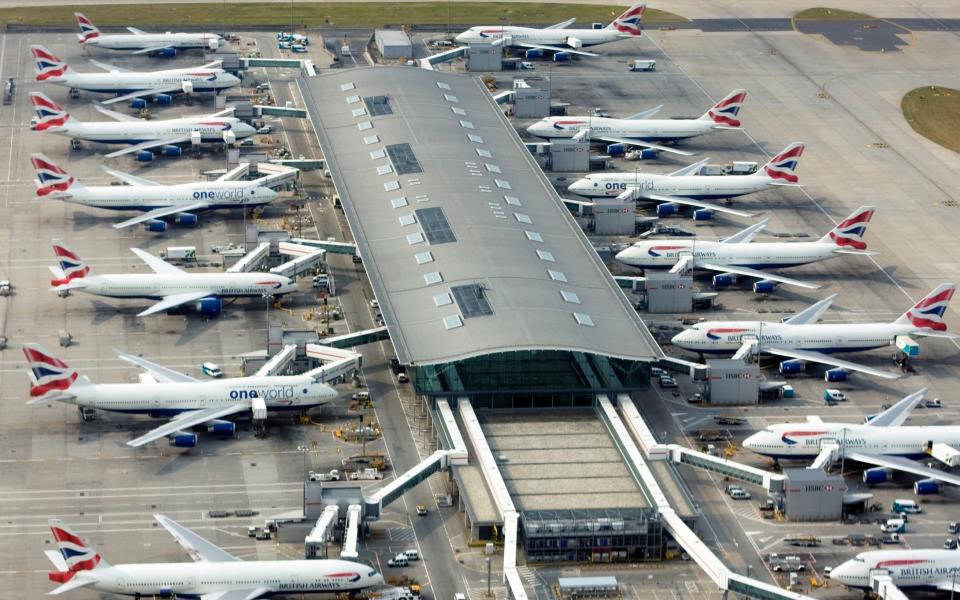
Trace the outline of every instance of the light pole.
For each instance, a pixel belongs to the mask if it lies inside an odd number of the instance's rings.
[[[494,543],[488,543],[485,545],[485,549],[487,572],[487,597],[491,597],[491,576],[492,556],[494,552]]]

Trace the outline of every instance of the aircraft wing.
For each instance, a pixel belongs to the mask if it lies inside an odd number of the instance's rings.
[[[784,321],[785,324],[792,324],[797,325],[801,324],[816,323],[821,317],[830,307],[838,295],[833,293],[832,295],[814,304]]]
[[[564,47],[526,43],[514,43],[515,46],[533,49],[539,49],[557,52],[563,52],[572,54],[576,54],[584,56],[595,57],[599,56],[598,54],[574,49],[568,47]]]
[[[184,412],[173,419],[141,436],[127,442],[129,447],[140,447],[146,444],[183,430],[188,430],[193,427],[218,419],[245,411],[250,411],[250,403],[238,403],[229,405],[222,405],[200,410]]]
[[[158,382],[175,383],[182,383],[197,382],[198,380],[182,373],[174,371],[143,358],[114,349],[114,351],[118,358],[126,362],[137,366],[151,373]]]
[[[241,560],[212,543],[191,530],[163,515],[155,514],[154,519],[162,525],[187,552],[196,562],[236,562]]]
[[[819,352],[777,348],[768,346],[761,346],[761,350],[767,353],[794,359],[823,364],[852,371],[856,371],[870,375],[887,379],[899,379],[900,375],[884,370],[876,369],[852,362],[839,359],[832,356]]]
[[[95,60],[88,61],[93,65],[103,70],[114,73],[118,73],[129,72],[129,70],[107,63],[102,62]]]
[[[818,424],[823,423],[822,418],[818,416],[816,416],[808,415],[806,418],[806,422],[809,423],[814,424]]]
[[[607,136],[598,136],[593,138],[602,141],[613,143],[619,143],[642,147],[687,156],[694,156],[695,153],[653,143],[635,139],[623,138],[618,138]]]
[[[96,110],[102,114],[117,121],[124,122],[140,122],[143,120],[132,116],[104,108],[103,103],[94,103],[93,105]]]
[[[204,594],[200,597],[203,600],[254,600],[274,591],[273,589],[264,587],[258,588],[236,589],[227,591]]]
[[[576,22],[576,18],[574,17],[561,22],[544,28],[546,29],[564,29],[568,27]]]
[[[949,578],[951,579],[945,579],[933,585],[938,590],[948,592],[960,592],[960,587],[954,577]]]
[[[189,135],[179,136],[148,141],[121,149],[104,155],[104,158],[113,158],[124,155],[138,152],[143,150],[147,150],[161,146],[174,145],[187,142],[191,139]]]
[[[180,275],[185,274],[185,271],[155,256],[137,248],[131,248],[131,251],[147,264],[155,273],[160,274]]]
[[[138,55],[147,54],[153,52],[158,52],[166,49],[172,47],[168,44],[165,45],[161,44],[142,48],[131,53],[133,55]]]
[[[108,174],[132,186],[158,186],[159,184],[151,180],[133,175],[104,166],[101,168]]]
[[[768,223],[770,218],[765,218],[759,222],[744,229],[724,239],[720,240],[720,243],[726,243],[730,244],[735,243],[749,243]]]
[[[748,218],[753,217],[753,213],[737,210],[714,204],[697,200],[649,193],[634,189],[629,188],[623,194],[637,194],[632,197],[643,199],[680,204],[699,208],[708,209],[717,212]]]
[[[160,94],[172,92],[178,92],[183,91],[183,85],[170,85],[161,87],[138,91],[115,97],[101,102],[101,104],[106,105],[128,101],[133,99],[156,94]]]
[[[710,161],[710,157],[707,157],[702,160],[673,172],[669,173],[668,176],[673,177],[692,175],[698,171]]]
[[[760,270],[738,266],[719,265],[710,263],[696,262],[698,268],[706,269],[723,273],[731,273],[744,276],[752,277],[763,280],[775,281],[783,284],[792,285],[809,289],[818,289],[822,286],[819,285],[785,277]]]
[[[132,33],[134,35],[148,35],[145,31],[138,29],[134,27],[127,27],[126,29]]]
[[[880,413],[865,423],[869,426],[878,427],[894,427],[901,426],[909,416],[911,411],[922,400],[929,388],[924,388],[907,396],[896,403],[888,409]]]
[[[196,301],[210,296],[212,292],[206,291],[193,292],[169,295],[165,297],[161,300],[142,312],[138,313],[138,317],[148,316],[153,314],[171,309],[192,301]]]
[[[154,209],[132,218],[113,225],[112,227],[116,229],[121,229],[151,220],[175,214],[190,212],[200,210],[207,208],[209,204],[205,202],[197,202],[185,205],[176,205]]]
[[[960,476],[955,475],[938,470],[928,468],[909,459],[887,455],[877,455],[854,451],[845,453],[847,459],[905,472],[927,478],[933,479],[956,486],[960,486]]]

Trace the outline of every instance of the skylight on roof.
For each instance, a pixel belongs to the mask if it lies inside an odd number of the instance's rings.
[[[351,95],[353,96],[348,96],[346,97],[346,101],[348,104],[352,104],[359,103],[361,100],[359,95]]]
[[[563,290],[559,291],[561,296],[565,302],[576,304],[581,304],[579,296],[575,293]]]
[[[530,216],[523,213],[514,213],[515,218],[519,222],[527,224],[534,224]]]
[[[469,121],[465,120],[460,120],[459,122],[461,126],[462,127],[466,129],[473,129],[475,128],[473,123]]]
[[[451,90],[451,86],[445,82],[437,81],[436,84],[438,88],[446,90]]]
[[[536,250],[537,255],[541,260],[549,262],[555,262],[555,258],[551,252],[544,250]]]
[[[537,232],[526,230],[525,234],[528,240],[542,243],[544,241],[542,235]]]
[[[355,117],[363,116],[367,114],[367,112],[365,108],[361,107],[352,110],[352,115]]]
[[[468,139],[473,142],[482,144],[484,142],[482,137],[478,135],[472,134],[468,134]]]
[[[452,112],[457,115],[462,116],[466,116],[467,114],[465,110],[461,108],[454,106],[455,107],[451,107]]]
[[[386,157],[386,152],[382,149],[377,149],[370,152],[370,157],[374,160],[381,159]]]
[[[458,103],[459,101],[457,97],[457,96],[450,94],[444,94],[444,98],[448,101],[454,103]]]
[[[351,82],[346,82],[348,83],[341,84],[340,87],[341,91],[347,91],[355,89],[355,84]]]
[[[459,315],[449,315],[451,316],[444,317],[443,320],[445,326],[447,330],[458,328],[463,326],[463,322]]]
[[[502,173],[502,172],[501,168],[497,165],[488,163],[485,163],[485,166],[488,171],[492,173],[496,173],[498,174]]]
[[[566,283],[568,281],[566,275],[561,271],[549,269],[548,268],[547,272],[550,278],[555,281],[562,282]]]
[[[396,209],[407,206],[408,202],[406,197],[400,197],[394,198],[390,200],[391,206]]]
[[[495,179],[495,183],[499,188],[506,189],[512,189],[511,185],[508,181],[500,179]]]
[[[358,129],[361,131],[372,129],[373,127],[372,123],[369,121],[362,121],[358,123]]]
[[[415,224],[417,221],[415,214],[407,214],[399,217],[399,221],[402,226],[407,226]]]
[[[415,245],[424,242],[425,238],[421,232],[416,232],[407,235],[406,238],[409,245]]]
[[[376,135],[371,135],[363,138],[365,145],[369,145],[380,142],[379,141],[379,137]]]
[[[504,199],[508,204],[515,206],[522,206],[522,204],[519,199],[519,198],[512,196],[506,195],[505,194]]]
[[[437,307],[448,305],[453,303],[453,300],[449,293],[443,292],[444,293],[437,294],[432,297]]]
[[[480,157],[487,158],[492,158],[492,153],[485,149],[481,148],[476,148],[476,152]]]
[[[589,315],[582,313],[572,313],[577,323],[583,326],[594,327],[594,323],[592,319]]]
[[[415,259],[418,265],[426,264],[434,261],[434,258],[431,252],[423,252],[415,255]]]
[[[423,275],[424,280],[427,285],[432,285],[437,284],[443,282],[443,278],[440,272],[436,271],[434,272],[430,272]]]
[[[385,163],[384,165],[380,165],[376,168],[378,175],[385,175],[393,172],[393,166]]]
[[[390,181],[383,184],[385,191],[394,191],[400,189],[400,185],[399,181],[393,180],[395,181]]]

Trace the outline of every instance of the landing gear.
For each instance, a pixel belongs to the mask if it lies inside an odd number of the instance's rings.
[[[80,140],[75,138],[72,138],[70,142],[70,146],[71,150],[76,151],[78,151],[82,149],[82,144]]]
[[[81,419],[83,422],[87,422],[95,420],[96,416],[94,408],[84,407],[78,407],[78,411]]]
[[[80,91],[78,89],[74,88],[70,88],[68,94],[70,99],[79,99],[80,95]]]

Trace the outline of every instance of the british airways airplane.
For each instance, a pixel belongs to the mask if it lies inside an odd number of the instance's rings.
[[[216,61],[197,67],[170,69],[148,72],[133,72],[96,61],[91,62],[106,71],[102,73],[79,73],[42,45],[32,45],[31,50],[36,66],[36,81],[50,83],[73,89],[101,93],[116,94],[114,98],[103,101],[104,105],[140,99],[143,104],[143,98],[153,99],[159,104],[170,104],[171,94],[212,92],[216,93],[239,85],[241,80],[221,69],[222,61]]]
[[[871,551],[858,554],[853,558],[832,569],[829,578],[847,587],[868,590],[872,589],[871,575],[879,573],[889,575],[897,588],[926,590],[953,593],[960,592],[960,553],[956,550],[934,549],[911,549],[906,550]]]
[[[376,569],[361,563],[330,559],[310,560],[243,561],[180,524],[162,515],[154,515],[155,520],[164,527],[196,562],[192,563],[146,563],[113,565],[59,519],[51,519],[49,523],[58,549],[44,551],[56,570],[49,574],[49,579],[61,585],[49,593],[55,595],[84,588],[107,594],[117,594],[139,598],[158,597],[196,598],[210,600],[254,600],[281,594],[325,593],[337,594],[355,591],[383,584],[383,577]]]
[[[641,36],[640,21],[646,8],[645,2],[633,5],[604,28],[600,29],[567,29],[575,22],[575,18],[544,28],[534,28],[514,26],[474,26],[455,37],[458,43],[500,43],[507,47],[526,48],[530,58],[535,53],[543,51],[574,54],[595,57],[597,54],[581,50],[581,48],[612,42],[625,38]]]
[[[176,56],[178,50],[189,49],[198,49],[214,51],[225,44],[226,40],[222,36],[212,33],[176,33],[168,32],[157,34],[148,33],[133,27],[128,27],[129,34],[105,35],[96,27],[92,21],[81,13],[74,13],[80,30],[78,37],[81,47],[93,47],[119,51],[129,51],[133,54],[148,54],[168,58]]]
[[[651,119],[663,106],[656,107],[623,119],[602,117],[572,116],[546,117],[528,127],[526,131],[535,136],[549,139],[560,138],[585,138],[592,141],[623,144],[688,156],[695,153],[655,143],[686,139],[709,133],[717,130],[740,129],[741,123],[738,116],[747,95],[745,89],[734,90],[700,117],[695,119]]]
[[[757,353],[771,354],[788,358],[780,364],[781,373],[799,372],[803,362],[819,363],[835,367],[827,373],[828,380],[842,380],[850,370],[888,379],[898,379],[897,374],[833,357],[833,353],[854,352],[886,347],[894,342],[898,336],[919,336],[957,338],[955,334],[947,332],[947,325],[943,318],[946,309],[955,292],[955,285],[945,283],[938,286],[892,323],[816,323],[836,298],[836,293],[782,322],[738,321],[719,321],[701,322],[675,336],[671,342],[678,347],[703,354],[734,354],[734,358],[745,358]]]
[[[126,443],[132,447],[138,447],[162,438],[167,438],[171,446],[189,448],[197,445],[198,437],[191,429],[204,424],[210,432],[222,435],[233,435],[236,429],[235,424],[226,418],[255,411],[303,411],[332,401],[337,395],[336,390],[316,378],[313,372],[289,376],[273,376],[274,363],[269,362],[252,376],[201,381],[134,355],[116,351],[119,358],[144,370],[139,384],[94,384],[38,343],[26,343],[22,348],[29,368],[31,405],[55,401],[75,405],[79,408],[171,418],[168,422]]]

